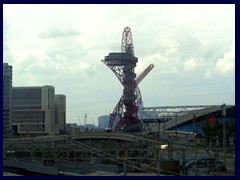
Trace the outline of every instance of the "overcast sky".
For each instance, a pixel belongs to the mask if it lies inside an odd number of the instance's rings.
[[[168,5],[164,4],[142,5],[36,5],[18,5],[3,5],[3,51],[4,61],[13,66],[13,86],[37,86],[50,85],[55,86],[55,94],[65,94],[67,101],[67,122],[79,123],[79,115],[81,124],[83,124],[83,114],[88,113],[88,123],[97,123],[97,117],[107,113],[111,113],[121,96],[123,88],[114,73],[100,61],[110,52],[120,52],[123,27],[129,26],[132,30],[135,55],[139,60],[135,69],[138,76],[149,64],[154,63],[154,68],[139,85],[145,107],[172,105],[208,105],[235,104],[235,5]]]

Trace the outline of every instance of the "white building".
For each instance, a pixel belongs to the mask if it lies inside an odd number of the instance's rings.
[[[100,129],[104,129],[108,127],[108,125],[110,117],[109,115],[103,115],[99,117],[98,118],[98,126]]]
[[[22,134],[53,134],[57,133],[64,128],[65,121],[66,107],[66,99],[63,95],[59,95],[55,96],[55,90],[53,86],[34,86],[32,87],[13,87],[12,92],[12,126],[15,133]]]

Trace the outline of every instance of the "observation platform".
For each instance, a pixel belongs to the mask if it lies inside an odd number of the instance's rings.
[[[108,56],[105,56],[104,60],[107,64],[109,66],[122,66],[133,65],[133,67],[135,67],[137,62],[138,62],[138,58],[137,57],[133,57],[132,55],[128,53],[124,53],[112,52],[111,54],[110,52]]]

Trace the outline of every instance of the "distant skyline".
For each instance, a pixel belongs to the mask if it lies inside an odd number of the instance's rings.
[[[139,59],[135,70],[138,76],[149,64],[153,63],[155,67],[139,85],[141,92],[144,106],[149,107],[155,106],[194,105],[220,105],[224,103],[228,105],[235,105],[235,4],[205,4],[192,5],[184,4],[145,4],[139,5],[135,4],[119,5],[109,4],[104,5],[78,4],[66,4],[62,5],[52,4],[41,5],[19,4],[3,4],[3,61],[13,66],[13,86],[36,86],[51,85],[55,87],[55,94],[66,94],[67,112],[67,123],[79,123],[79,116],[82,125],[84,121],[84,115],[88,112],[88,123],[97,123],[97,117],[112,112],[122,93],[123,87],[110,69],[100,61],[111,52],[120,52],[123,27],[129,26],[132,31],[135,55]]]

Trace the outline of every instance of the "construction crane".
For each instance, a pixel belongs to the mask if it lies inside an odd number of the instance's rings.
[[[155,66],[151,63],[137,78],[134,69],[139,59],[135,56],[133,44],[132,35],[130,27],[125,27],[122,34],[121,49],[121,53],[110,53],[101,61],[110,68],[114,73],[117,77],[124,88],[123,93],[115,108],[110,116],[109,124],[108,127],[117,131],[138,132],[143,130],[143,125],[142,121],[138,117],[138,108],[141,104],[142,100],[141,94],[138,85],[146,76],[153,68]],[[119,121],[114,124],[116,124],[113,128],[114,121],[116,121],[117,117],[121,117]]]

